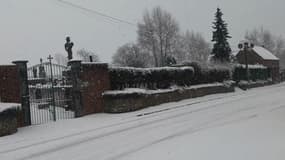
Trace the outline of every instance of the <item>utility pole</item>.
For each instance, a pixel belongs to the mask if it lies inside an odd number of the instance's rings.
[[[245,64],[246,68],[246,79],[248,82],[248,84],[250,80],[249,75],[248,59],[248,53],[254,46],[252,43],[249,47],[249,42],[243,42],[245,43],[240,43],[238,46],[238,47],[240,50],[241,51],[244,53]]]
[[[245,42],[244,45],[244,51],[245,57],[246,71],[246,78],[249,84],[249,76],[248,61],[248,50],[249,46],[248,42]]]

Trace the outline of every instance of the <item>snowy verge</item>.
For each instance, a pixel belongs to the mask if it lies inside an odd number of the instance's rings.
[[[266,80],[268,81],[264,80],[252,81],[247,82],[249,81],[243,81],[245,80],[241,81],[237,84],[239,88],[244,89],[244,90],[252,88],[263,87],[268,85],[272,85],[273,83],[273,81],[271,80]]]

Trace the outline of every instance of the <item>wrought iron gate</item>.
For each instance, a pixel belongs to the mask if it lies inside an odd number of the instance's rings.
[[[68,67],[62,65],[54,64],[51,62],[52,58],[50,55],[48,62],[43,62],[42,59],[40,64],[28,68],[28,75],[30,99],[31,124],[39,124],[46,123],[50,121],[54,121],[62,119],[66,119],[73,118],[75,114],[72,105],[72,98],[71,92],[72,86],[68,82],[66,75],[64,74]]]

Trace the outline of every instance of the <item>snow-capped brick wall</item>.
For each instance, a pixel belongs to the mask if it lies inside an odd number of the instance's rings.
[[[15,65],[6,65],[4,66],[0,66],[0,102],[16,103],[20,103],[21,102],[20,89],[20,80],[17,66]]]
[[[105,108],[103,107],[109,104],[114,102],[112,98],[110,103],[107,99],[103,98],[103,93],[108,90],[121,90],[125,88],[150,88],[141,86],[139,85],[144,84],[151,82],[147,86],[151,85],[168,84],[158,87],[149,87],[156,90],[163,89],[168,89],[171,85],[175,84],[178,86],[191,86],[191,81],[193,78],[194,71],[193,67],[189,66],[181,67],[170,67],[141,69],[135,68],[126,67],[120,68],[116,68],[108,67],[108,64],[104,63],[83,63],[80,61],[74,61],[69,63],[70,65],[70,69],[69,73],[71,81],[73,85],[72,93],[73,105],[76,111],[75,117],[79,117],[90,114],[103,112]],[[205,71],[203,77],[207,77],[205,81],[200,82],[206,84],[210,83],[221,82],[230,78],[230,69],[225,69],[215,68],[211,67],[211,68]],[[129,98],[130,103],[136,101],[136,99]],[[167,100],[161,100],[162,103],[167,102]],[[180,83],[172,83],[176,81]],[[199,92],[195,92],[195,94],[199,94]],[[175,95],[174,99],[178,97]],[[148,101],[147,98],[143,100]],[[160,94],[166,94],[165,92]],[[186,98],[190,98],[187,95]],[[165,97],[161,98],[165,99]]]
[[[151,106],[153,106],[165,103],[179,101],[185,99],[193,98],[213,94],[221,93],[234,92],[234,87],[230,86],[220,83],[216,83],[212,84],[207,84],[194,86],[186,88],[181,88],[161,90],[154,90],[132,89],[127,89],[123,91],[108,91],[103,94],[104,102],[104,111],[108,113],[121,113],[133,111],[145,108]]]
[[[15,133],[17,130],[18,125],[17,120],[17,112],[20,108],[20,104],[4,103],[0,103],[0,137],[3,136]]]

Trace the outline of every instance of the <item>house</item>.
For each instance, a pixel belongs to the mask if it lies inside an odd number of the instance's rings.
[[[280,81],[280,75],[279,58],[278,58],[272,53],[263,47],[257,46],[253,46],[253,48],[250,48],[247,53],[247,58],[248,64],[254,65],[256,64],[260,64],[265,66],[269,68],[270,73],[269,73],[273,81],[276,82]],[[237,62],[241,64],[246,64],[246,55],[242,49],[241,51],[235,52],[233,54],[236,58]]]

